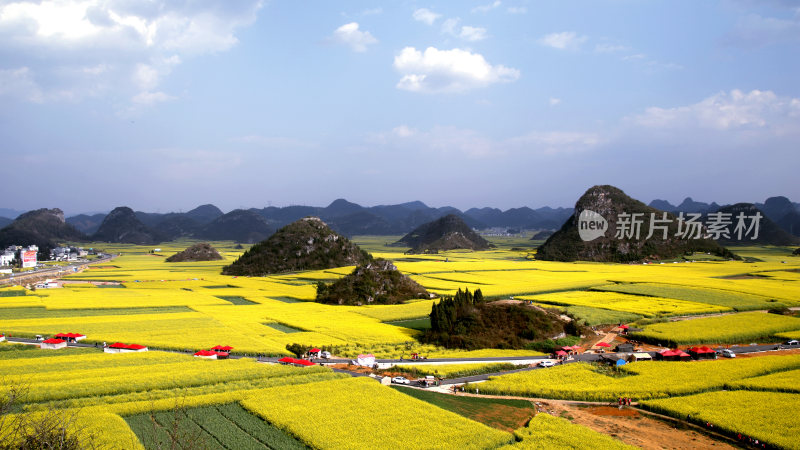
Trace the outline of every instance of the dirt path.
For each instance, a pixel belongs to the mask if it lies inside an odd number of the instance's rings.
[[[619,409],[611,406],[594,406],[570,404],[565,402],[549,401],[541,403],[540,409],[551,414],[568,418],[573,422],[587,427],[599,432],[610,435],[628,444],[647,449],[696,449],[700,448],[727,449],[737,448],[723,442],[715,440],[710,437],[689,428],[679,428],[669,423],[649,417],[632,408]]]
[[[658,420],[654,418],[655,414],[644,413],[635,408],[622,408],[599,404],[595,402],[584,402],[541,399],[513,396],[484,396],[458,392],[458,395],[531,400],[536,406],[538,412],[566,418],[577,424],[585,426],[601,433],[610,435],[628,444],[647,449],[735,449],[736,447],[695,430],[695,426],[669,420]],[[443,389],[441,392],[452,393]]]

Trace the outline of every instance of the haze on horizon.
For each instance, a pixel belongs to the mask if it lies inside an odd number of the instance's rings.
[[[420,200],[431,206],[479,207],[570,206],[592,184],[613,184],[644,203],[657,198],[677,204],[686,196],[709,203],[759,202],[778,194],[800,202],[797,172],[800,161],[800,4],[789,0],[742,0],[637,2],[624,0],[575,1],[544,4],[523,0],[451,2],[330,2],[250,1],[230,2],[65,0],[56,2],[8,1],[0,5],[0,147],[5,190],[0,207],[21,210],[56,206],[70,213],[108,210],[123,204],[142,211],[185,211],[208,202],[224,209],[301,204],[323,206],[340,197],[367,206]]]

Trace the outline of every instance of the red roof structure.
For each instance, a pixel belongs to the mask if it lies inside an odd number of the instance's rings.
[[[567,352],[566,352],[562,350],[559,350],[555,352],[555,355],[560,356],[566,356],[568,355]]]
[[[317,348],[313,348],[308,352],[313,353],[319,353],[321,350]]]
[[[55,338],[52,338],[45,340],[41,343],[50,344],[60,344],[65,342],[64,340]]]
[[[60,333],[55,335],[56,338],[72,338],[85,337],[85,335],[77,333]]]
[[[299,365],[306,366],[311,366],[316,365],[312,362],[307,360],[288,357],[285,357],[278,360],[279,363]]]
[[[706,346],[701,346],[703,347],[693,347],[687,350],[690,352],[697,353],[699,354],[702,353],[717,353],[712,349]]]
[[[208,350],[200,350],[193,355],[196,356],[205,356],[203,357],[217,356],[217,352]]]
[[[609,348],[612,346],[606,342],[600,342],[595,345],[598,347],[605,347]]]
[[[211,348],[211,350],[221,351],[226,352],[230,352],[234,348],[230,346],[224,346],[218,345],[216,346]]]
[[[147,348],[147,347],[142,345],[136,344],[125,344],[120,342],[116,342],[108,346],[110,348],[117,349],[140,350]]]
[[[620,325],[619,328],[621,329],[625,329],[625,330],[629,329],[629,326],[627,325]]]

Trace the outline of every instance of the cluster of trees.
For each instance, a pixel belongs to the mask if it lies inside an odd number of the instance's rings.
[[[534,343],[559,336],[565,333],[578,332],[577,330],[567,330],[571,325],[563,321],[558,314],[550,313],[540,309],[521,305],[493,303],[485,301],[481,291],[477,290],[473,293],[459,290],[453,298],[445,298],[433,306],[430,315],[431,327],[419,338],[424,342],[443,346],[449,348],[458,348],[470,350],[484,348],[503,348],[512,349],[531,348]]]
[[[431,330],[436,333],[448,333],[448,334],[464,332],[473,321],[477,311],[475,307],[475,303],[482,303],[484,299],[481,289],[477,289],[473,295],[467,288],[464,292],[459,289],[454,297],[450,298],[446,298],[432,306],[432,310],[430,314]]]

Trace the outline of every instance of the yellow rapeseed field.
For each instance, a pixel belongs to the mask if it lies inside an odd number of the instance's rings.
[[[476,449],[494,448],[515,440],[511,434],[491,428],[430,404],[403,394],[366,377],[314,383],[313,390],[303,386],[287,386],[268,389],[263,394],[246,399],[241,402],[244,407],[298,438],[313,448],[349,449],[375,448],[382,449],[411,448],[453,448]]]

